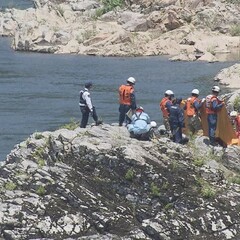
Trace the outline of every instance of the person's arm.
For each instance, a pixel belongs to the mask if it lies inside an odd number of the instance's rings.
[[[204,102],[200,102],[197,100],[195,100],[193,104],[194,108],[197,110],[198,110],[202,107],[203,103]]]
[[[134,110],[136,109],[136,100],[134,92],[133,91],[130,95],[131,103],[131,109]]]
[[[222,108],[224,104],[223,102],[218,104],[218,103],[217,99],[216,99],[212,101],[212,108],[215,112],[216,111]]]
[[[91,112],[93,111],[93,106],[91,101],[90,94],[89,92],[85,92],[83,95],[83,97],[85,100],[88,107]]]
[[[165,106],[166,106],[167,111],[170,113],[170,109],[172,105],[172,102],[171,101],[167,101]]]

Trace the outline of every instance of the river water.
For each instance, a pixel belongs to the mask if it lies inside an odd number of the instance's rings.
[[[78,105],[79,97],[79,90],[81,90],[85,82],[91,80],[94,84],[91,95],[99,116],[107,123],[118,122],[118,89],[119,85],[123,84],[129,76],[135,77],[137,81],[136,86],[137,105],[142,105],[153,121],[154,120],[160,125],[162,120],[159,108],[159,102],[162,97],[165,90],[170,89],[174,91],[176,97],[187,98],[194,87],[200,89],[200,97],[205,97],[209,92],[213,84],[213,77],[223,68],[233,65],[236,61],[232,62],[218,63],[213,64],[202,62],[170,62],[166,57],[154,57],[116,58],[69,55],[57,55],[17,52],[13,51],[10,46],[12,40],[8,38],[0,38],[0,155],[0,160],[4,160],[6,156],[14,146],[16,144],[24,140],[31,134],[36,131],[54,130],[67,123],[73,118],[79,120],[81,116]],[[14,3],[22,3],[22,9],[32,2],[27,0],[17,1]],[[5,6],[7,1],[0,0],[0,9],[5,2]],[[223,93],[229,90],[223,89]]]

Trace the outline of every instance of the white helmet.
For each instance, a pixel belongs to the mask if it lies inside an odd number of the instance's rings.
[[[199,95],[199,90],[197,89],[193,89],[192,91],[192,95],[193,94]]]
[[[142,106],[138,106],[136,109],[136,111],[139,110],[144,111],[144,108]]]
[[[220,92],[220,87],[216,86],[213,86],[212,89],[213,92]]]
[[[165,94],[171,96],[169,95],[174,95],[173,91],[169,90],[168,89],[165,93]]]
[[[151,127],[157,127],[157,123],[155,121],[151,121],[150,123]]]
[[[129,77],[127,80],[127,82],[134,84],[135,84],[136,81],[134,77]]]
[[[237,111],[231,111],[230,114],[231,117],[236,117],[238,115]]]

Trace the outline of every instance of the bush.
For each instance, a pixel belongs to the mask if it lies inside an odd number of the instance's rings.
[[[129,181],[132,181],[134,177],[134,173],[133,169],[128,169],[128,170],[125,175],[125,179]]]
[[[240,109],[240,96],[238,96],[234,99],[233,106],[233,107],[235,111],[239,111]]]
[[[6,190],[10,190],[11,191],[16,189],[17,185],[13,182],[9,181],[11,182],[7,182],[5,185]]]
[[[159,197],[160,195],[160,191],[158,187],[153,183],[151,183],[151,195],[154,197]]]
[[[73,118],[69,120],[71,121],[70,122],[60,127],[60,129],[63,128],[70,130],[74,130],[79,126],[79,122],[78,122]]]
[[[44,186],[40,185],[42,186],[40,186],[37,188],[36,193],[40,196],[42,196],[46,194],[46,190],[45,190]]]
[[[240,36],[240,25],[233,25],[230,30],[230,34],[233,36]]]

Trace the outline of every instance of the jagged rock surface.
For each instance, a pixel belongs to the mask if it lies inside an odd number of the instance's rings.
[[[180,60],[189,61],[201,60],[211,62],[224,61],[229,54],[239,56],[239,39],[238,32],[240,9],[238,4],[233,4],[229,1],[222,1],[218,0],[208,1],[189,0],[185,1],[171,1],[167,0],[159,1],[152,0],[148,1],[126,1],[122,8],[116,8],[101,15],[101,11],[106,7],[101,1],[89,0],[65,0],[57,2],[48,0],[35,0],[35,7],[24,10],[8,9],[0,14],[0,35],[7,36],[13,36],[13,49],[20,51],[31,51],[49,53],[69,53],[91,55],[116,56],[144,56],[167,55],[173,56],[172,60],[176,61]]]
[[[199,167],[193,164],[196,157],[192,148],[176,144],[165,138],[156,139],[150,142],[141,142],[130,138],[125,127],[105,125],[72,130],[62,129],[52,132],[35,133],[13,149],[0,169],[0,189],[1,193],[0,202],[0,237],[7,239],[117,239],[207,239],[215,240],[232,239],[240,239],[240,215],[239,211],[240,190],[239,185],[228,183],[219,167],[220,163],[214,160],[216,156],[210,153],[211,149],[206,146],[209,150],[208,154],[209,164]]]

